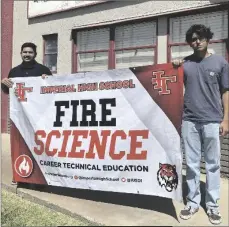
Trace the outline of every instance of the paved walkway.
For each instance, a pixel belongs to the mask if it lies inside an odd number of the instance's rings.
[[[119,226],[152,226],[154,225],[159,226],[163,225],[172,226],[211,226],[203,208],[191,219],[187,221],[180,220],[178,216],[180,211],[184,205],[170,199],[151,196],[149,196],[115,193],[82,190],[64,189],[64,190],[57,187],[29,188],[28,185],[23,185],[18,188],[10,185],[12,174],[10,155],[10,148],[9,135],[2,133],[2,186],[21,195],[33,201],[50,207],[54,209],[78,218],[85,219],[104,225]],[[228,179],[221,179],[221,198],[220,205],[223,218],[223,222],[220,226],[229,226],[228,213]],[[201,175],[201,186],[204,187],[205,176]]]

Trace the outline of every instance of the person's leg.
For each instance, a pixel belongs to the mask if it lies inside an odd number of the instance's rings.
[[[206,195],[205,199],[207,211],[210,221],[214,224],[219,224],[221,221],[221,217],[219,211],[219,206],[217,202],[219,200],[220,196],[220,155],[221,157],[220,151],[220,147],[219,126],[221,126],[217,123],[209,123],[203,125],[203,139],[204,153],[206,169]]]
[[[200,203],[201,198],[200,193],[200,172],[201,150],[201,127],[199,124],[187,121],[183,121],[182,124],[182,140],[183,142],[186,161],[186,178],[188,189],[187,200],[187,204],[184,210],[181,211],[180,217],[184,219],[189,219],[194,213],[198,211]]]

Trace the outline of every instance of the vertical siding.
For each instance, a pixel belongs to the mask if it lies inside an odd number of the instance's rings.
[[[221,147],[221,174],[225,176],[229,177],[229,135],[228,135],[223,139]]]

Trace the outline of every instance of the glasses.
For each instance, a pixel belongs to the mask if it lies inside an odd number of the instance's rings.
[[[195,37],[191,39],[191,42],[196,42],[198,39],[201,43],[202,42],[206,41],[206,38],[202,37],[197,38],[199,37]]]

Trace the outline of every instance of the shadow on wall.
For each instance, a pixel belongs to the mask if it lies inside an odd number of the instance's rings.
[[[95,201],[100,202],[132,207],[144,209],[151,210],[169,215],[176,219],[178,221],[177,213],[176,212],[172,199],[154,196],[140,195],[138,194],[120,193],[102,191],[98,191],[79,189],[66,188],[53,186],[35,185],[28,184],[24,183],[20,183],[18,188],[25,188],[34,190],[39,191],[46,192],[58,195],[68,196],[69,197]],[[201,181],[200,185],[202,194],[201,202],[201,206],[204,208],[205,207],[204,203],[205,193],[205,183]],[[183,177],[183,197],[184,201],[187,194],[187,187],[184,174]]]
[[[118,9],[123,7],[132,5],[136,5],[136,7],[137,9],[138,5],[137,7],[138,4],[142,4],[144,2],[151,2],[149,1],[139,1],[141,2],[135,1],[108,1],[106,2],[90,6],[90,12],[89,9],[88,11],[89,7],[85,7],[73,9],[67,10],[69,11],[64,11],[57,13],[51,14],[29,19],[28,22],[29,25],[33,24],[40,23],[57,20],[71,18],[76,16],[80,16],[97,12],[101,11],[101,7],[103,10],[103,12],[107,10],[111,10],[113,9],[118,10]],[[109,19],[108,17],[107,20],[112,20],[112,15],[111,14]]]

